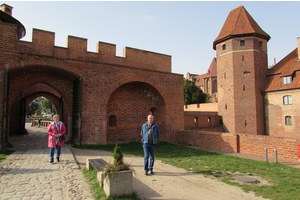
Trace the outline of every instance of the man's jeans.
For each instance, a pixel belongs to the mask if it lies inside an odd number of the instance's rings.
[[[143,144],[144,154],[144,168],[145,172],[152,171],[153,169],[154,161],[155,145],[156,144],[149,144],[145,143]],[[150,156],[150,167],[148,164],[149,158]]]
[[[56,158],[59,158],[60,156],[61,150],[61,146],[56,145]],[[53,160],[55,148],[50,148],[50,159]]]

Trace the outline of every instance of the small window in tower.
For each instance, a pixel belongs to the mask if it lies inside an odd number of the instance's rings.
[[[259,46],[261,49],[263,45],[262,41],[259,41]]]
[[[245,83],[243,86],[243,91],[245,91]]]
[[[225,108],[227,111],[227,104],[225,104]]]
[[[245,46],[245,40],[240,40],[240,46]]]
[[[224,73],[224,79],[226,79],[226,73]]]
[[[250,73],[251,72],[245,71],[244,73],[244,77],[249,77]]]
[[[285,119],[285,125],[292,125],[292,117],[290,116],[286,116]]]
[[[244,122],[244,125],[246,128],[247,124],[246,119]]]
[[[222,46],[222,50],[226,50],[226,44],[223,44]]]
[[[244,61],[244,55],[242,55],[242,61]]]

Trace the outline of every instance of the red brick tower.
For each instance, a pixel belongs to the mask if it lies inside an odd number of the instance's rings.
[[[222,117],[225,130],[231,133],[264,134],[264,108],[262,90],[268,68],[267,57],[267,43],[270,37],[267,33],[263,31],[242,5],[230,12],[218,36],[213,43],[213,47],[216,51],[217,55],[217,67],[218,89],[219,115]]]

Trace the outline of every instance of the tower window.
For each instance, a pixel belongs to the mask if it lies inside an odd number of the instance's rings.
[[[226,50],[226,44],[223,44],[222,46],[222,50]]]
[[[240,46],[245,46],[245,40],[240,40]]]
[[[292,117],[290,116],[286,116],[285,119],[285,125],[292,125]]]
[[[242,55],[242,61],[244,61],[244,55]]]
[[[291,105],[292,103],[292,96],[288,95],[287,95],[283,97],[283,104],[286,105]]]
[[[259,46],[261,49],[263,45],[262,41],[259,41]]]
[[[227,111],[227,104],[225,104],[225,108]]]
[[[251,72],[245,71],[244,73],[244,77],[249,77],[250,73]]]

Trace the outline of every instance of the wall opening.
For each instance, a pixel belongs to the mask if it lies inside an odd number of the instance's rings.
[[[117,123],[116,120],[117,122],[116,117],[115,115],[111,115],[110,117],[109,115],[109,126],[112,127],[116,126]]]

